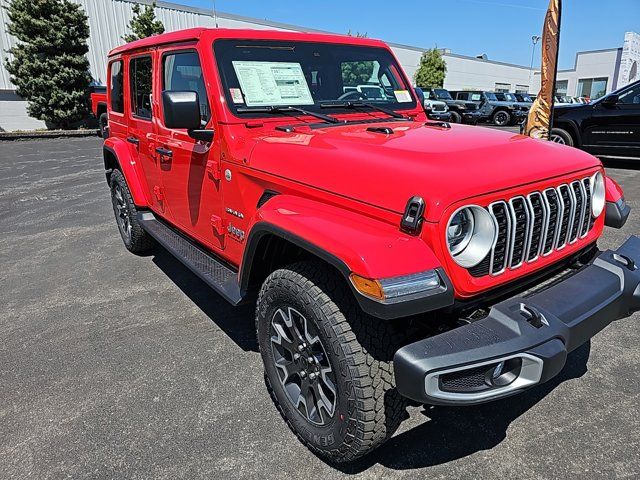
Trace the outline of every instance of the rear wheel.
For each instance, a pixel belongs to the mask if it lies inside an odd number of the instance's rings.
[[[101,138],[106,139],[107,139],[109,135],[108,128],[108,116],[106,112],[100,115],[99,118],[98,122],[99,126],[99,134]]]
[[[570,146],[574,146],[574,142],[572,137],[570,133],[563,129],[557,128],[553,128],[551,132],[550,139],[552,142],[564,145]]]
[[[266,279],[261,289],[257,303],[256,319],[259,345],[264,364],[267,387],[274,403],[290,428],[307,447],[320,456],[334,462],[350,461],[372,451],[391,436],[401,422],[405,403],[395,389],[392,358],[399,345],[398,336],[389,324],[365,315],[354,302],[350,289],[345,287],[343,278],[321,263],[301,262],[274,272]]]
[[[131,194],[124,177],[120,171],[116,169],[111,173],[110,180],[110,186],[113,208],[119,231],[126,248],[133,253],[140,254],[144,253],[152,249],[155,245],[155,241],[141,226],[137,218],[137,209],[133,201]]]
[[[496,126],[507,126],[511,123],[512,119],[512,115],[508,111],[504,110],[499,110],[494,113],[492,118],[493,122]]]

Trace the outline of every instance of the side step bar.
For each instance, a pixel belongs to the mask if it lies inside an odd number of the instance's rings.
[[[215,291],[233,305],[238,305],[243,298],[239,287],[237,273],[212,255],[186,238],[174,229],[155,217],[152,212],[138,212],[138,219],[143,229],[151,235],[159,243]]]

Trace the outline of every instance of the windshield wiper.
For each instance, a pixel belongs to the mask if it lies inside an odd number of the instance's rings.
[[[294,106],[262,106],[258,107],[240,107],[236,109],[237,113],[299,113],[311,116],[332,124],[341,123],[340,120],[327,115],[310,111]]]
[[[348,101],[344,102],[331,102],[319,104],[321,108],[346,108],[355,109],[360,107],[364,107],[379,111],[388,115],[395,118],[406,120],[410,120],[411,119],[393,110],[382,107],[368,102],[356,101]]]

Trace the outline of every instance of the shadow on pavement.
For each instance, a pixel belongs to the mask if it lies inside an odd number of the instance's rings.
[[[232,340],[244,351],[258,351],[258,346],[254,322],[254,312],[255,306],[253,302],[236,307],[231,305],[201,280],[164,248],[158,247],[153,252],[153,261],[178,288],[220,328]]]
[[[510,398],[473,407],[447,407],[425,406],[421,413],[429,420],[419,426],[395,436],[378,450],[352,464],[337,466],[343,473],[354,474],[359,473],[378,463],[388,468],[398,470],[418,469],[442,464],[468,456],[479,451],[491,449],[501,443],[506,437],[507,429],[512,422],[535,405],[563,382],[583,376],[587,371],[587,363],[590,353],[590,341],[569,355],[562,373],[545,384]]]

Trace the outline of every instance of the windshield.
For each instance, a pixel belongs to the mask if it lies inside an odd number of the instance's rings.
[[[448,90],[444,89],[434,89],[434,93],[435,93],[437,99],[444,100],[451,100],[453,99],[450,94]]]
[[[504,96],[510,101],[517,102],[518,100],[513,94],[509,93],[505,93]]]
[[[506,95],[506,94],[500,92],[496,92],[494,95],[496,99],[497,99],[500,101],[507,101],[508,99]]]
[[[256,116],[283,114],[276,109],[268,113],[250,112],[251,107],[280,107],[293,106],[302,107],[308,111],[328,113],[332,111],[345,113],[344,104],[350,102],[365,102],[392,110],[415,108],[416,103],[396,61],[387,49],[375,47],[322,43],[244,40],[219,40],[214,42],[214,51],[223,84],[225,96],[230,109],[235,113],[239,111],[249,112]]]
[[[498,100],[495,94],[491,92],[485,92],[485,97],[486,95],[487,100],[492,101],[498,101]]]

